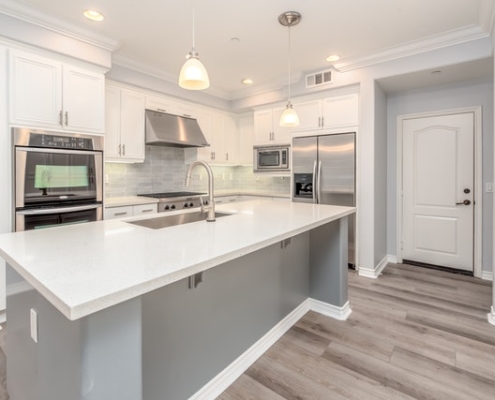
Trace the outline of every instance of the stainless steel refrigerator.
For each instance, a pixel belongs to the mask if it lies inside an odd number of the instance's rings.
[[[292,201],[301,202],[347,206],[355,206],[355,170],[355,133],[338,134],[293,138],[292,159],[293,182]],[[348,262],[350,267],[355,267],[355,213],[349,217],[349,225]]]

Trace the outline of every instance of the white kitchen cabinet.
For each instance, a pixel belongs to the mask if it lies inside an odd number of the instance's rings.
[[[210,146],[202,148],[191,148],[185,149],[185,162],[190,163],[198,159],[200,159],[215,165],[238,165],[237,159],[238,149],[237,132],[235,120],[230,115],[221,113],[209,112],[205,110],[196,115],[198,122]]]
[[[10,59],[10,123],[15,125],[81,132],[98,133],[104,133],[104,77],[102,73],[79,68],[47,58],[19,51],[12,51]]]
[[[238,128],[237,132],[238,138],[238,163],[241,165],[253,165],[253,155],[254,133],[254,120],[252,115],[248,116],[241,116],[238,121]]]
[[[108,207],[110,208],[105,207],[104,212],[104,218],[105,220],[112,219],[117,219],[121,218],[132,217],[133,215],[133,206],[120,206],[118,207]]]
[[[294,108],[298,114],[300,122],[299,126],[293,128],[293,132],[307,132],[321,130],[327,130],[344,129],[350,127],[354,127],[358,125],[359,106],[357,92],[351,94],[326,98],[317,100],[298,102],[294,102]]]
[[[236,202],[238,196],[218,196],[220,197],[215,197],[215,204],[225,204],[229,203]]]
[[[105,160],[116,162],[143,162],[145,154],[144,120],[145,114],[145,95],[140,92],[123,88],[108,85],[106,89],[106,122],[105,145]]]
[[[104,220],[113,219],[126,218],[136,216],[145,215],[149,215],[157,213],[157,203],[151,203],[149,204],[145,204],[124,206],[110,207],[105,207],[104,214]]]
[[[147,95],[146,98],[146,109],[166,113],[172,113],[173,103],[168,99],[162,97],[156,96]]]
[[[254,112],[254,144],[287,144],[291,143],[291,132],[290,128],[280,126],[279,123],[281,115],[285,109],[285,107],[278,107],[278,108],[259,110]]]
[[[359,121],[359,102],[358,93],[353,94],[329,98],[322,99],[323,108],[324,127],[339,128],[343,128],[357,126]]]

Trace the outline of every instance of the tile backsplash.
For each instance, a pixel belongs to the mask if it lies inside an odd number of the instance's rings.
[[[207,191],[207,177],[204,168],[198,167],[193,170],[190,187],[185,188],[185,178],[188,165],[184,164],[184,149],[150,146],[146,146],[145,162],[133,164],[105,163],[105,173],[106,177],[105,192],[107,198],[114,197],[130,196],[147,193],[188,190],[195,191]],[[280,194],[290,194],[290,179],[259,174],[254,174],[251,166],[212,166],[215,179],[215,190],[237,190],[268,191]]]

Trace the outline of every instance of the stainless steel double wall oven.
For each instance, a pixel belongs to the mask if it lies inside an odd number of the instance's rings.
[[[52,226],[102,220],[103,214],[103,137],[71,133],[64,133],[33,130],[22,128],[13,128],[12,133],[13,137],[14,205],[14,230],[20,231],[44,228]]]

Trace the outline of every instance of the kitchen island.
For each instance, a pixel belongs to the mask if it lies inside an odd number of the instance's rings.
[[[354,208],[258,200],[222,205],[216,209],[229,214],[209,223],[204,221],[156,230],[117,220],[0,235],[0,254],[9,264],[7,310],[9,333],[7,347],[8,371],[8,389],[12,399],[153,399],[214,398],[231,379],[242,372],[264,350],[308,310],[313,309],[344,320],[350,312],[347,299],[347,216],[355,212]]]

